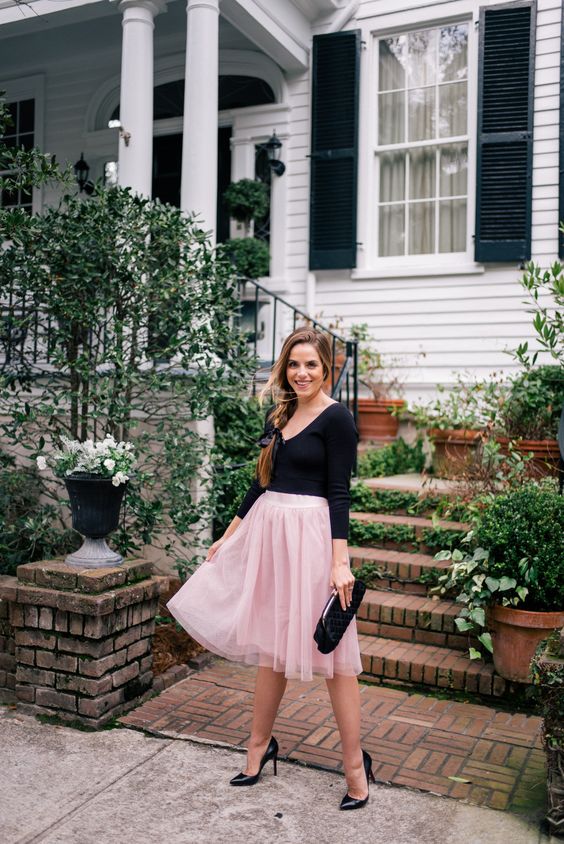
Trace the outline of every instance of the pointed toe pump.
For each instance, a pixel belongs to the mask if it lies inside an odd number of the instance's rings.
[[[274,775],[277,776],[277,760],[279,748],[277,740],[272,736],[268,746],[261,760],[259,770],[256,775],[247,775],[242,772],[237,775],[230,780],[230,784],[234,786],[250,786],[257,783],[263,767],[271,759],[273,760],[274,770]]]
[[[368,795],[363,799],[352,798],[348,793],[343,798],[340,805],[340,810],[350,810],[359,809],[366,805],[370,796]],[[362,750],[363,760],[363,764],[367,781],[367,786],[368,788],[370,779],[375,784],[375,778],[372,769],[372,760],[369,754],[364,750]]]

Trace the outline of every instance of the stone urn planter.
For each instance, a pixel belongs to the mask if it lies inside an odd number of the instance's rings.
[[[400,399],[390,399],[358,398],[358,427],[361,440],[370,440],[391,441],[397,438],[399,426],[399,418],[391,413],[395,410],[405,408],[405,401]]]
[[[432,428],[428,430],[428,435],[434,447],[432,462],[434,474],[439,477],[452,478],[460,476],[476,467],[479,461],[484,432],[478,430],[460,429],[440,429]]]
[[[493,647],[493,660],[496,671],[507,680],[515,682],[530,683],[530,665],[538,645],[553,631],[564,626],[564,610],[552,612],[535,612],[496,605],[489,610],[488,625],[492,631]]]
[[[503,436],[499,436],[495,439],[500,445],[502,454],[508,454],[509,450],[509,442],[512,441],[516,449],[525,456],[531,453],[533,456],[530,461],[531,472],[535,477],[558,476],[559,462],[560,453],[558,441],[556,439],[540,440],[532,440],[520,439],[512,440],[508,437]]]
[[[113,485],[111,479],[98,476],[78,473],[65,478],[65,482],[69,496],[72,515],[72,527],[85,537],[83,544],[79,550],[67,556],[65,562],[84,568],[96,568],[119,565],[123,560],[122,556],[109,548],[105,538],[118,527],[120,511],[127,483],[122,483],[117,486]]]

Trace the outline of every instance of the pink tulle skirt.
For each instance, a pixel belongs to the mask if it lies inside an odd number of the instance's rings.
[[[332,546],[328,502],[322,497],[266,491],[255,502],[237,529],[224,543],[209,562],[203,562],[167,604],[171,613],[190,635],[209,650],[230,660],[269,667],[291,679],[310,680],[316,675],[331,678],[336,674],[354,676],[362,671],[356,624],[354,618],[336,649],[331,654],[320,654],[312,637],[322,610],[331,592],[330,585]]]

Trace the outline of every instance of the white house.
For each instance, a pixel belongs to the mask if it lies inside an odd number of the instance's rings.
[[[515,366],[506,352],[532,333],[519,282],[521,263],[529,257],[546,267],[563,253],[557,225],[564,216],[563,146],[562,0],[269,0],[0,0],[0,84],[14,110],[13,142],[31,144],[74,164],[83,153],[93,179],[115,180],[197,212],[220,240],[228,236],[229,222],[217,199],[229,181],[260,175],[264,144],[274,131],[282,143],[283,175],[271,175],[271,272],[264,285],[327,323],[341,316],[344,326],[367,321],[382,351],[401,360],[411,395],[422,395],[437,383],[451,383],[455,369],[479,376]],[[18,203],[39,209],[50,197],[37,190],[32,197],[3,196],[3,204]]]

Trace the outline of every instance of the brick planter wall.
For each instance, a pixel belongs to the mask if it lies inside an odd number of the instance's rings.
[[[15,689],[16,683],[16,664],[15,651],[14,630],[9,619],[9,601],[4,599],[0,599],[0,703],[13,703],[16,699]],[[8,578],[12,585],[12,594],[15,598],[15,578]]]
[[[82,570],[57,561],[19,565],[17,581],[0,585],[0,597],[10,602],[10,623],[14,630],[16,671],[15,694],[20,708],[31,713],[54,714],[66,721],[77,721],[96,729],[150,696],[153,681],[151,643],[160,592],[167,587],[168,577],[152,576],[152,564],[139,560],[126,562],[115,568]]]

